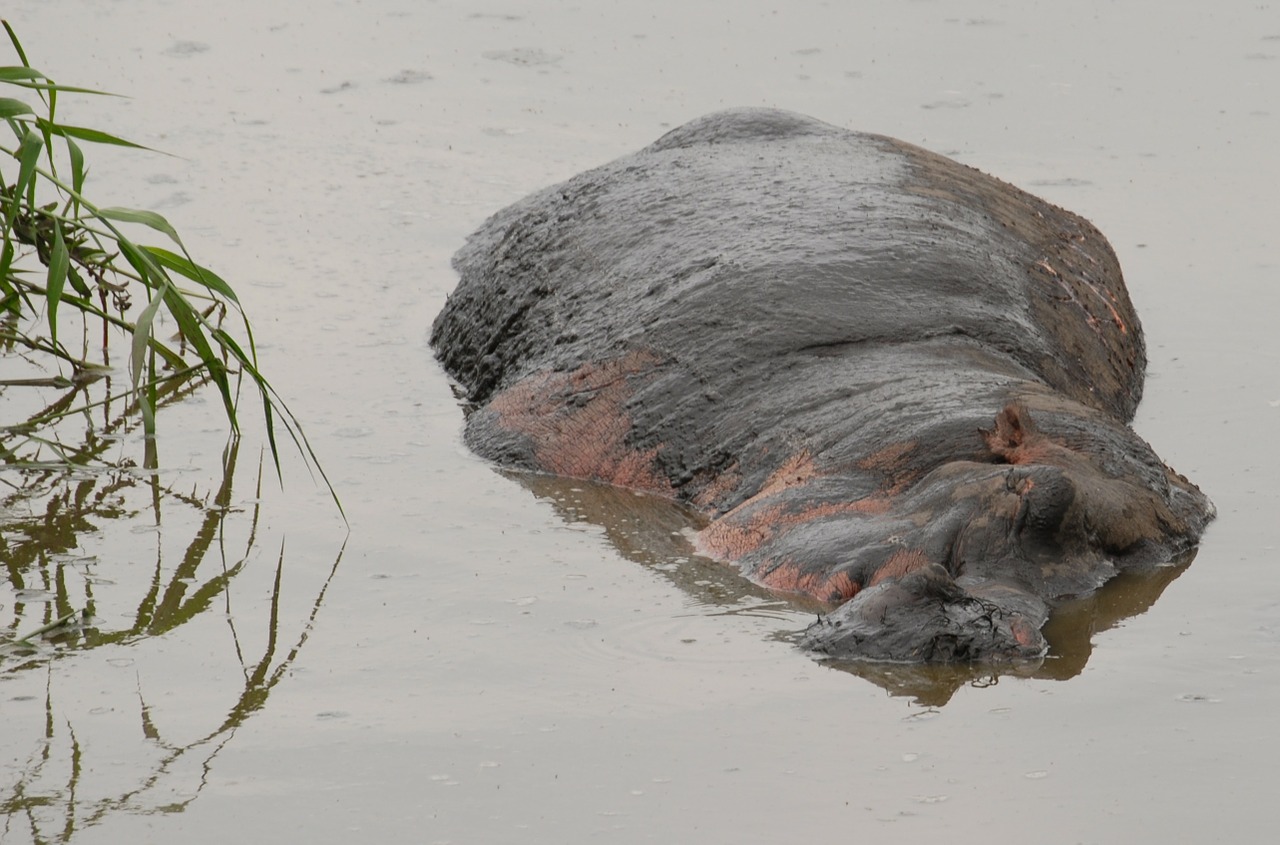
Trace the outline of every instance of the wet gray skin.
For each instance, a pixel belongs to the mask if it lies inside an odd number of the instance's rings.
[[[922,552],[925,563],[899,578],[889,578],[862,590],[807,629],[801,641],[806,648],[829,657],[929,662],[967,661],[1023,662],[1043,656],[1047,645],[1040,631],[1055,601],[1088,595],[1121,571],[1139,572],[1170,562],[1181,550],[1178,544],[1162,544],[1131,534],[1129,516],[1107,499],[1135,502],[1148,498],[1147,505],[1159,509],[1159,501],[1134,484],[1096,474],[1091,478],[1046,464],[1003,466],[957,462],[942,466],[923,481],[909,504],[917,507],[888,544],[869,541],[835,570],[849,572],[851,580],[867,584],[895,551],[908,546]],[[844,525],[845,543],[852,527]]]
[[[695,120],[636,153],[527,198],[489,219],[454,259],[462,280],[433,326],[432,344],[470,402],[466,440],[476,452],[503,465],[645,489],[690,503],[711,520],[697,540],[703,553],[737,564],[746,576],[775,590],[811,595],[831,608],[802,638],[807,649],[831,657],[919,662],[1023,660],[1044,653],[1041,629],[1055,602],[1089,593],[1120,571],[1161,565],[1195,544],[1214,511],[1198,488],[1166,466],[1127,425],[1141,396],[1145,353],[1139,324],[1109,244],[1088,222],[979,172],[893,139],[854,133],[786,112],[738,109]]]

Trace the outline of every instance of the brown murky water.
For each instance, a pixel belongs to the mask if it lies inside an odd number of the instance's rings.
[[[1280,184],[1280,7],[1266,4],[859,3],[245,2],[10,0],[5,9],[36,65],[61,81],[128,93],[129,101],[63,101],[64,120],[105,128],[175,155],[143,157],[98,150],[89,186],[101,198],[165,212],[199,258],[235,283],[255,320],[266,370],[307,428],[350,515],[351,533],[296,459],[287,459],[282,491],[248,436],[229,480],[222,476],[217,398],[200,395],[161,414],[161,473],[86,473],[69,480],[4,475],[34,489],[4,514],[26,540],[0,601],[6,631],[21,635],[65,608],[93,607],[91,628],[0,667],[2,842],[80,841],[769,842],[844,834],[882,843],[1030,838],[1044,842],[1263,840],[1280,780],[1271,710],[1280,690],[1280,579],[1275,574],[1280,487],[1280,285],[1276,225]],[[1116,590],[1063,624],[1063,654],[1032,678],[859,676],[813,663],[786,642],[808,613],[688,555],[680,510],[618,491],[501,475],[468,454],[460,442],[461,414],[425,343],[429,323],[455,282],[448,257],[482,218],[527,192],[639,147],[687,118],[728,105],[772,105],[921,144],[996,174],[1090,218],[1113,240],[1146,328],[1152,367],[1136,429],[1215,498],[1220,514],[1190,567]],[[106,452],[142,455],[136,434],[123,434]]]

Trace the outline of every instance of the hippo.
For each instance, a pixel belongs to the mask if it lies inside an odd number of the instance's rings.
[[[503,467],[602,482],[674,498],[705,516],[695,547],[770,590],[816,599],[823,611],[798,641],[818,658],[860,661],[1015,663],[1045,654],[1043,628],[1053,607],[1091,593],[1118,574],[1165,566],[1194,548],[1215,511],[1199,488],[1166,465],[1129,426],[1141,396],[1146,359],[1142,331],[1114,253],[1103,235],[1084,219],[970,167],[890,137],[857,132],[777,109],[737,109],[707,115],[672,130],[644,149],[529,196],[488,219],[453,258],[461,279],[432,326],[431,345],[466,402],[465,441],[475,453]]]

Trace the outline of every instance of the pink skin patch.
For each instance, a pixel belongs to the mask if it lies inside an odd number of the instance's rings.
[[[534,444],[535,463],[545,472],[567,477],[589,479],[669,496],[675,494],[669,480],[656,463],[658,448],[637,451],[626,443],[632,426],[624,405],[633,393],[632,380],[645,377],[661,360],[651,353],[637,351],[605,363],[587,363],[570,372],[541,372],[527,377],[493,397],[488,405],[504,428],[527,435]]]
[[[914,441],[888,445],[858,462],[859,469],[879,475],[884,486],[873,495],[846,502],[798,503],[794,497],[779,498],[781,494],[807,485],[822,475],[809,451],[803,451],[786,460],[765,482],[755,495],[715,520],[697,536],[697,549],[708,556],[731,561],[742,559],[798,526],[843,515],[885,513],[890,509],[894,496],[914,479],[914,473],[906,470],[906,460],[916,447]],[[760,583],[778,590],[809,595],[823,601],[840,602],[854,595],[861,587],[846,574],[803,573],[795,565],[783,564],[770,570],[764,565],[758,570]]]
[[[928,566],[929,562],[922,552],[915,550],[904,549],[893,554],[874,574],[866,586],[870,587],[890,579],[900,578],[918,569]]]
[[[910,549],[903,549],[890,557],[874,574],[867,584],[860,584],[846,572],[838,572],[829,575],[821,572],[804,571],[798,564],[786,562],[768,569],[759,578],[760,583],[775,590],[808,595],[821,601],[837,604],[843,603],[855,595],[862,589],[872,587],[887,580],[897,579],[926,566],[930,563],[921,551]]]
[[[784,563],[771,569],[759,579],[760,583],[772,589],[784,592],[809,595],[822,601],[834,604],[842,603],[855,595],[861,587],[846,573],[840,572],[830,575],[823,573],[805,572],[795,563]]]
[[[743,480],[738,462],[734,462],[731,466],[709,479],[695,479],[690,488],[699,490],[691,497],[691,503],[701,511],[715,517],[725,512],[718,504],[730,498],[741,485]]]
[[[753,499],[761,499],[769,497],[785,490],[805,484],[817,475],[817,471],[810,453],[806,450],[791,457],[776,471],[769,477]]]
[[[749,500],[714,522],[699,533],[696,546],[700,552],[719,559],[738,560],[799,525],[844,514],[884,513],[890,508],[890,500],[879,496],[874,496],[848,502],[838,503],[820,503],[798,508],[794,503],[765,503],[760,496]]]
[[[877,496],[886,500],[895,496],[902,492],[918,479],[920,472],[909,464],[908,460],[917,447],[916,441],[905,441],[886,445],[858,462],[859,469],[881,476],[881,488]]]

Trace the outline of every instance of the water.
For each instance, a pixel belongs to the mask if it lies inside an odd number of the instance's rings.
[[[64,120],[114,131],[173,157],[91,150],[91,192],[113,204],[156,208],[173,220],[197,258],[237,285],[262,341],[262,365],[305,426],[347,510],[351,532],[297,458],[286,457],[282,490],[248,435],[227,490],[215,396],[196,397],[161,413],[161,473],[95,473],[36,493],[26,515],[38,525],[50,499],[60,503],[43,563],[13,575],[0,612],[14,634],[92,602],[96,616],[84,632],[4,662],[0,784],[5,842],[268,841],[752,841],[863,834],[880,843],[1030,837],[1047,842],[1259,840],[1271,821],[1276,742],[1269,705],[1280,691],[1280,584],[1274,576],[1280,469],[1276,259],[1280,9],[1264,5],[913,3],[469,3],[29,2],[5,8],[35,65],[61,81],[129,94],[128,101],[61,100]],[[683,561],[685,513],[631,495],[504,477],[461,446],[461,413],[425,342],[430,321],[455,283],[448,257],[485,216],[532,190],[635,149],[691,117],[729,105],[772,105],[921,144],[1018,184],[1093,220],[1114,243],[1147,333],[1151,363],[1137,431],[1213,497],[1220,511],[1195,561],[1144,611],[1096,634],[1079,675],[961,682],[946,706],[930,706],[809,660],[785,641],[809,616],[717,568]],[[142,457],[136,432],[111,442],[108,455]],[[230,513],[209,508],[221,488]]]

